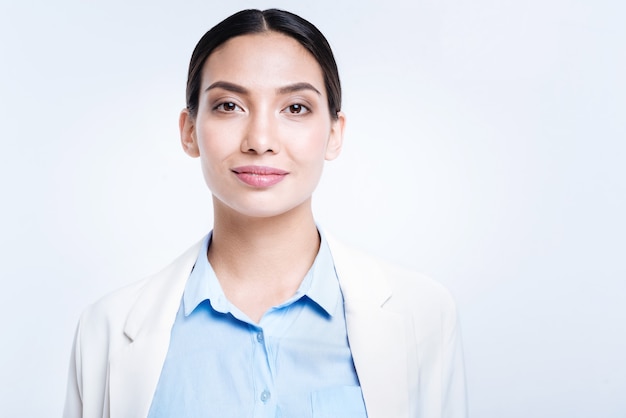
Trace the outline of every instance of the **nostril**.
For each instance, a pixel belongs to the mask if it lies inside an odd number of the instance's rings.
[[[260,151],[254,148],[248,148],[246,152],[249,153],[256,153],[260,154],[267,153],[275,153],[275,151],[271,148],[265,149],[264,151]]]

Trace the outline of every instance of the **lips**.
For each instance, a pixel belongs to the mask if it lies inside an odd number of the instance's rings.
[[[262,166],[242,166],[231,169],[238,179],[249,186],[257,188],[264,188],[272,186],[278,183],[284,179],[288,172],[277,168]]]

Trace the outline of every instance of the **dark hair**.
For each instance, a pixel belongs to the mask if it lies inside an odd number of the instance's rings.
[[[322,33],[310,22],[292,13],[276,9],[270,9],[263,11],[250,9],[237,12],[210,29],[199,41],[192,54],[189,67],[186,94],[187,107],[192,117],[196,117],[198,108],[203,66],[210,55],[215,49],[230,39],[242,35],[272,31],[284,34],[296,40],[308,51],[312,54],[322,69],[331,117],[335,120],[341,108],[341,86],[337,66],[330,45]]]

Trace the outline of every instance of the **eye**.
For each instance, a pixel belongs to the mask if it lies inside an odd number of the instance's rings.
[[[215,111],[216,110],[224,112],[229,112],[242,111],[241,107],[236,104],[232,102],[224,102],[219,104],[215,107]]]
[[[301,104],[296,103],[291,105],[283,110],[291,114],[305,114],[311,111],[305,106]]]

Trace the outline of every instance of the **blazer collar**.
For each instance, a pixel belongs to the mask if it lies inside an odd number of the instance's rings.
[[[417,378],[415,369],[409,366],[409,358],[414,358],[416,347],[410,340],[411,321],[405,315],[383,308],[392,296],[391,287],[386,277],[388,273],[382,264],[374,259],[345,246],[328,236],[328,239],[344,299],[347,330],[350,347],[369,418],[408,417],[410,412],[410,401],[409,382]]]

